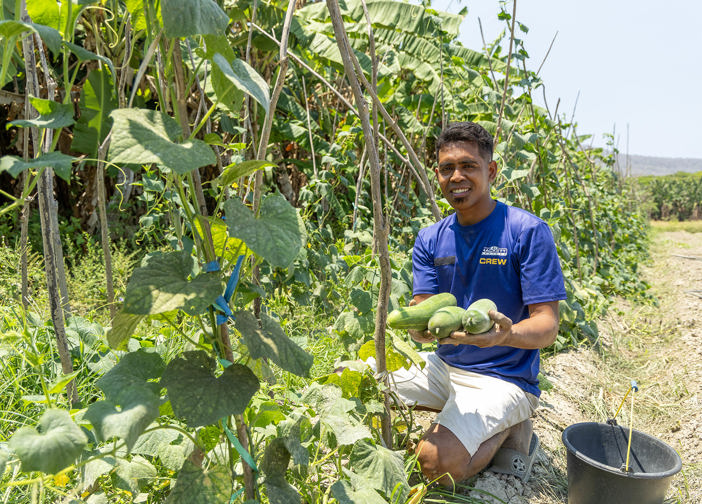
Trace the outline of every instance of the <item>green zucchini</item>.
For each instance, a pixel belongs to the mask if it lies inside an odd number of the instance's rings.
[[[454,295],[450,293],[441,293],[432,296],[417,304],[412,306],[396,309],[389,313],[387,320],[388,326],[395,329],[403,329],[426,330],[428,326],[428,321],[437,309],[446,306],[455,306],[457,301]]]
[[[439,339],[442,339],[449,336],[453,331],[462,329],[462,320],[465,309],[457,306],[446,306],[436,310],[428,322],[428,330]]]
[[[469,306],[465,311],[462,318],[462,325],[466,332],[473,334],[478,334],[486,332],[490,330],[494,323],[488,314],[488,311],[493,310],[497,311],[497,308],[494,302],[487,298],[483,298],[476,301]]]

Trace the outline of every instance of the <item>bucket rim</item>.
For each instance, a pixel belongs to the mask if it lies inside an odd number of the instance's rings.
[[[649,472],[645,473],[639,472],[634,472],[626,473],[617,468],[612,467],[592,458],[587,456],[575,448],[568,438],[568,434],[570,431],[586,425],[611,426],[608,424],[597,422],[580,422],[566,427],[562,434],[562,442],[566,447],[567,451],[582,461],[587,463],[611,474],[626,478],[639,479],[660,479],[673,476],[679,472],[682,468],[682,461],[678,453],[669,445],[660,439],[633,428],[633,432],[638,436],[642,436],[668,448],[675,456],[675,462],[674,467],[666,471],[658,472]]]

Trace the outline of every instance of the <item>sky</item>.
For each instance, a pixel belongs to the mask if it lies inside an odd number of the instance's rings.
[[[702,3],[695,0],[517,0],[517,20],[530,29],[526,34],[518,32],[530,56],[526,67],[537,71],[555,35],[555,42],[540,72],[551,112],[560,98],[559,113],[570,118],[574,108],[578,135],[591,134],[593,146],[605,146],[604,133],[614,133],[616,146],[623,153],[662,157],[702,158]],[[486,42],[494,40],[505,27],[505,22],[497,20],[499,0],[434,0],[432,6],[438,10],[456,13],[464,7],[469,7],[458,37],[464,46],[478,51],[483,47],[478,21],[480,17]],[[539,90],[535,98],[543,105],[543,93]],[[506,8],[511,13],[513,3],[509,1]]]

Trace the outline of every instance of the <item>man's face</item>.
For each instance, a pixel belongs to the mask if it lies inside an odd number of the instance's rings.
[[[480,152],[476,143],[463,141],[449,144],[443,147],[438,154],[438,166],[435,171],[440,187],[445,198],[456,211],[462,224],[476,222],[475,217],[479,220],[487,216],[493,208],[490,193],[490,183],[494,181],[497,173],[496,162],[487,160]]]

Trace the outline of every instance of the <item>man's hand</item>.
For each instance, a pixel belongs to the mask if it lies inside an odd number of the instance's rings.
[[[430,343],[436,339],[436,336],[432,334],[429,330],[417,330],[407,329],[410,336],[415,342],[423,344],[424,343]]]
[[[408,332],[411,338],[416,342],[422,344],[426,343],[430,343],[436,339],[435,335],[434,335],[428,330],[416,330],[408,329]],[[429,294],[420,294],[413,297],[408,306],[413,306],[432,296]]]
[[[462,331],[455,331],[451,333],[449,337],[438,340],[438,344],[444,344],[457,345],[464,344],[477,346],[481,348],[496,346],[506,346],[512,332],[512,320],[500,312],[491,309],[488,313],[489,317],[494,321],[494,325],[489,331],[479,334],[472,334]]]

